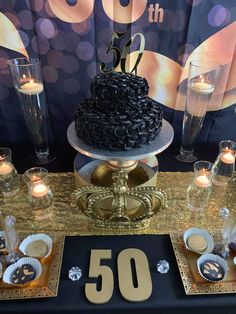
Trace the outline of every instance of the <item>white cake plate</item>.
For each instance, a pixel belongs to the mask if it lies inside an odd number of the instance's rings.
[[[139,160],[158,154],[165,150],[173,141],[174,133],[173,129],[169,122],[163,119],[163,124],[160,132],[153,142],[147,145],[144,145],[140,148],[136,148],[126,151],[112,151],[103,149],[95,148],[85,143],[85,142],[78,138],[75,131],[75,122],[72,122],[69,126],[67,132],[67,137],[69,142],[72,147],[84,155],[100,160],[124,161]]]

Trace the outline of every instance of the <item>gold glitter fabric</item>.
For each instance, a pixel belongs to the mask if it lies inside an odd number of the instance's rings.
[[[232,212],[236,212],[236,179],[232,179],[227,188],[217,187],[213,187],[211,196],[208,208],[200,213],[193,213],[188,210],[187,206],[186,195],[187,187],[191,180],[192,176],[192,172],[179,173],[181,172],[160,172],[157,176],[157,186],[167,194],[167,206],[158,211],[150,220],[145,229],[139,229],[119,230],[119,228],[105,229],[92,227],[91,221],[79,209],[72,206],[71,195],[75,188],[74,176],[73,173],[49,173],[49,183],[54,195],[54,201],[52,207],[41,212],[33,210],[29,207],[27,200],[27,188],[20,177],[20,192],[13,198],[0,198],[0,204],[3,215],[13,214],[17,220],[17,228],[19,231],[42,232],[60,232],[66,235],[98,235],[121,234],[168,234],[174,231],[183,231],[190,227],[196,226],[205,228],[209,231],[219,230],[222,226],[222,219],[219,214],[219,209],[223,207],[229,208]]]

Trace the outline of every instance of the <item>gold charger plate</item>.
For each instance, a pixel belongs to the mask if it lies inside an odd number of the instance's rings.
[[[177,233],[171,233],[170,236],[175,255],[186,294],[189,295],[214,294],[219,294],[236,293],[236,265],[233,264],[233,258],[236,254],[232,252],[230,256],[227,260],[229,268],[226,278],[222,281],[213,283],[207,281],[202,278],[198,272],[197,267],[197,259],[201,256],[186,249],[183,240],[183,234]],[[216,233],[212,235],[215,238],[219,237],[219,234]]]
[[[33,298],[40,298],[53,297],[57,296],[61,270],[61,266],[63,254],[64,246],[64,236],[60,234],[52,233],[47,234],[53,239],[53,245],[52,252],[49,258],[40,261],[42,266],[42,275],[36,280],[32,282],[28,285],[24,287],[19,287],[13,286],[3,283],[2,279],[0,279],[0,300],[28,299]],[[30,234],[20,234],[20,239],[22,240]]]

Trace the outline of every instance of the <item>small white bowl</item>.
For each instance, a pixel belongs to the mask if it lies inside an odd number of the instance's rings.
[[[212,237],[210,234],[210,233],[203,229],[199,228],[191,228],[187,230],[186,230],[183,236],[183,238],[186,248],[191,251],[199,254],[203,254],[212,252],[214,248],[214,242]],[[194,234],[199,235],[205,239],[207,245],[205,250],[201,252],[193,250],[193,249],[188,246],[188,237]]]
[[[201,276],[201,277],[210,282],[217,282],[221,281],[225,279],[227,275],[228,270],[229,272],[229,267],[227,261],[225,260],[221,257],[217,255],[209,253],[207,253],[198,258],[197,263],[197,265],[198,271]],[[223,268],[224,272],[224,275],[222,279],[217,281],[211,280],[205,277],[201,270],[201,266],[206,260],[214,261],[212,262],[216,262]]]
[[[7,283],[8,284],[19,286],[23,286],[26,285],[39,278],[42,273],[42,268],[41,264],[37,259],[29,257],[23,257],[15,263],[7,267],[4,273],[3,278],[3,282]],[[20,267],[26,264],[30,264],[35,270],[36,271],[36,275],[34,279],[24,284],[16,284],[12,283],[12,278],[13,274],[16,269],[16,268]]]
[[[28,255],[27,250],[28,245],[33,242],[37,240],[41,240],[46,243],[46,244],[48,248],[47,254],[44,256],[39,258],[47,258],[51,254],[52,250],[53,241],[52,240],[48,235],[43,233],[38,233],[40,234],[36,234],[30,235],[22,241],[19,247],[19,249],[24,255]]]

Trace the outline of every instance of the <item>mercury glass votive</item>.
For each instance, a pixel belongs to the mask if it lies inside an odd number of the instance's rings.
[[[23,179],[27,185],[28,191],[28,200],[29,204],[33,210],[38,211],[39,214],[35,216],[38,219],[42,219],[48,217],[48,215],[52,213],[50,212],[46,211],[49,207],[50,208],[53,202],[53,195],[48,183],[48,173],[47,169],[40,167],[29,168],[23,175]]]
[[[227,186],[227,185],[232,177],[234,172],[235,166],[236,145],[235,141],[228,140],[224,140],[219,143],[219,154],[215,162],[213,167],[217,167],[217,170],[213,178],[213,184],[214,184],[218,186]]]
[[[11,160],[12,156],[12,152],[10,148],[4,147],[0,147],[0,188],[2,193],[4,197],[10,197],[15,195],[19,190],[19,178],[16,170]]]
[[[206,161],[198,161],[194,163],[194,174],[191,182],[187,190],[187,204],[189,209],[193,211],[201,211],[205,209],[207,207],[209,198],[211,193],[212,179],[213,175],[216,170],[212,171],[213,167],[213,163]]]

